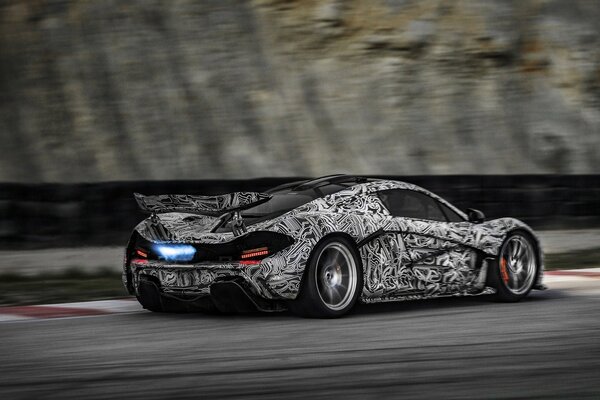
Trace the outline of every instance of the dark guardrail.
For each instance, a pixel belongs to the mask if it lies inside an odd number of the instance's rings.
[[[277,185],[302,178],[290,177],[240,180],[133,181],[72,184],[34,184],[0,183],[0,249],[95,245],[124,245],[131,230],[144,216],[137,208],[132,193],[155,194],[165,193],[216,194],[238,191],[262,191]],[[488,218],[511,216],[521,219],[535,228],[543,229],[600,227],[600,175],[458,175],[452,176],[378,176],[411,182],[433,191],[461,208],[473,207],[483,210]]]

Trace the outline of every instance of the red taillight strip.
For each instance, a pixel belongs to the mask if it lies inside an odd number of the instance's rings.
[[[136,254],[144,258],[147,258],[148,256],[149,255],[145,252],[139,249],[136,249]]]
[[[241,265],[256,265],[261,263],[261,260],[243,260],[238,263]]]
[[[248,250],[243,251],[241,255],[241,259],[246,259],[261,256],[265,256],[269,254],[268,249],[267,247],[261,247],[263,248],[259,248]]]

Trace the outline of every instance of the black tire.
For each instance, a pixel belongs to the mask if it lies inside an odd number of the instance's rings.
[[[535,285],[539,275],[540,263],[537,244],[530,234],[524,231],[515,231],[508,234],[501,247],[496,262],[490,266],[489,277],[489,285],[497,291],[493,300],[504,302],[516,302],[526,297]],[[519,252],[519,247],[526,256],[522,255],[520,260],[518,255],[512,255],[516,252]]]
[[[138,295],[136,296],[139,302],[143,308],[153,312],[163,312],[159,287],[155,281],[149,278],[141,276],[138,288]]]
[[[301,288],[297,298],[289,303],[289,307],[292,312],[303,317],[320,318],[336,318],[344,315],[352,309],[363,288],[363,278],[360,258],[354,243],[342,236],[330,236],[319,242],[312,252],[307,264]],[[338,303],[334,300],[339,298]]]

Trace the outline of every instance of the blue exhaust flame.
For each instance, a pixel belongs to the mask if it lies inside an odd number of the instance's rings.
[[[189,245],[181,244],[157,244],[152,247],[155,252],[159,257],[159,259],[163,259],[167,261],[191,261],[194,257],[196,250],[193,246]]]

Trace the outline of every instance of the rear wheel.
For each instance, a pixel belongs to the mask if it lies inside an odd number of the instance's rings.
[[[324,240],[315,247],[309,260],[302,287],[297,299],[290,303],[290,308],[294,313],[307,317],[330,318],[345,315],[354,305],[362,288],[362,271],[360,265],[360,259],[353,243],[342,237],[332,237]]]
[[[501,248],[499,255],[497,268],[495,268],[491,275],[493,286],[497,291],[496,298],[501,301],[514,302],[519,300],[526,296],[531,290],[536,281],[539,269],[539,265],[536,247],[533,240],[529,234],[519,231],[510,234],[505,240]]]

